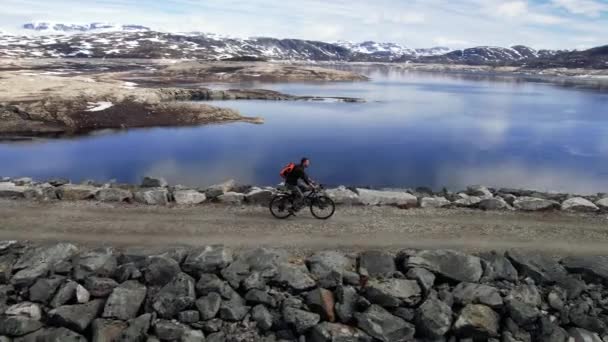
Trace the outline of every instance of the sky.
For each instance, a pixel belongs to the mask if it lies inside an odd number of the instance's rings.
[[[536,48],[567,49],[581,49],[608,44],[608,0],[356,0],[162,0],[0,0],[0,29],[10,32],[17,30],[24,22],[45,21],[69,23],[106,22],[144,25],[160,31],[199,31],[240,37],[265,36],[329,41],[346,40],[357,42],[371,40],[382,42],[394,42],[413,48],[440,46],[460,48],[484,45],[503,46],[523,44]]]

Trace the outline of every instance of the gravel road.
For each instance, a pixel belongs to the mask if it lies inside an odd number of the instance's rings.
[[[66,241],[90,245],[110,245],[120,247],[164,247],[178,245],[224,244],[238,248],[265,246],[289,248],[298,251],[329,249],[358,250],[372,248],[395,250],[407,247],[418,248],[449,248],[474,251],[516,248],[559,254],[605,254],[608,249],[608,216],[604,214],[570,214],[559,212],[537,213],[507,212],[489,212],[459,209],[423,209],[403,210],[387,207],[338,207],[336,214],[332,219],[325,221],[316,220],[305,210],[297,217],[286,220],[273,219],[265,207],[230,207],[215,205],[191,207],[158,207],[122,204],[111,205],[92,202],[74,202],[42,203],[2,200],[0,204],[0,239],[30,240],[39,242]]]

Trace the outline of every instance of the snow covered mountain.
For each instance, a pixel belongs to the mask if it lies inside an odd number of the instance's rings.
[[[376,61],[394,61],[407,56],[414,58],[444,54],[452,50],[448,48],[444,47],[436,47],[425,49],[415,49],[407,47],[394,43],[380,43],[372,41],[367,41],[360,43],[356,43],[345,41],[339,41],[334,43],[351,51],[355,59],[359,60]]]
[[[109,23],[102,23],[98,22],[86,24],[69,24],[45,22],[35,22],[31,23],[27,23],[22,26],[22,29],[26,31],[32,31],[40,33],[54,34],[73,33],[93,32],[124,31],[147,31],[151,30],[147,27],[139,25],[121,25]]]
[[[282,39],[259,37],[245,39],[202,33],[173,33],[152,31],[145,27],[137,25],[116,25],[97,23],[85,25],[72,25],[41,23],[24,24],[29,31],[37,34],[19,35],[0,34],[0,58],[32,58],[41,57],[68,58],[72,57],[91,58],[153,58],[219,60],[272,60],[370,62],[403,62],[476,65],[544,67],[544,65],[608,68],[608,48],[598,48],[580,52],[570,51],[537,50],[521,45],[508,48],[484,46],[451,51],[447,48],[414,49],[393,43],[380,43],[368,41],[360,43],[342,42],[333,43],[296,39]]]

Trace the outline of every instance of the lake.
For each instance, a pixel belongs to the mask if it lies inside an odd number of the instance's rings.
[[[296,95],[363,97],[367,103],[315,102],[226,101],[211,104],[236,109],[248,116],[259,116],[265,119],[264,125],[240,123],[183,128],[152,128],[109,133],[101,132],[85,137],[27,142],[0,143],[0,176],[28,176],[40,179],[65,176],[75,182],[87,179],[102,181],[137,182],[145,175],[164,176],[170,183],[197,186],[213,184],[232,178],[243,184],[273,185],[279,182],[278,172],[284,164],[304,156],[311,158],[310,175],[322,183],[380,187],[423,187],[458,189],[474,184],[584,193],[608,192],[608,93],[565,88],[545,83],[524,82],[516,78],[466,77],[453,74],[419,73],[384,67],[355,67],[359,71],[371,77],[371,82],[344,83],[211,85],[217,88],[266,88]]]

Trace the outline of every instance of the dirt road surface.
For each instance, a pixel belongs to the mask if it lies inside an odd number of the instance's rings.
[[[111,205],[92,202],[78,202],[42,203],[2,200],[0,204],[0,240],[12,239],[42,242],[69,241],[86,245],[106,245],[130,248],[134,246],[157,248],[180,245],[222,244],[239,248],[264,246],[288,248],[294,251],[308,251],[322,249],[357,250],[375,248],[394,250],[405,248],[449,248],[469,251],[502,250],[514,248],[557,254],[608,254],[608,216],[604,214],[568,214],[560,212],[536,213],[508,212],[488,212],[458,209],[423,209],[403,210],[386,207],[339,207],[334,217],[326,221],[315,220],[306,210],[296,217],[285,220],[274,219],[265,207],[228,207],[216,205],[189,207],[162,207],[121,204]]]

